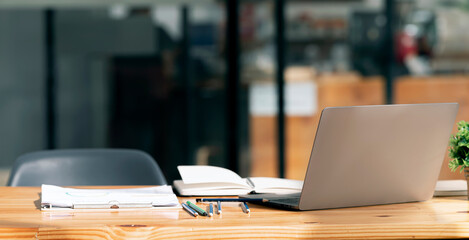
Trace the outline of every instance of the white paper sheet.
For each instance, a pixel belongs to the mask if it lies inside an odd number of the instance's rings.
[[[210,183],[231,183],[240,185],[249,188],[249,185],[247,184],[245,179],[243,179],[237,174],[230,170],[224,168],[212,166],[198,165],[189,165],[187,166],[178,166],[178,170],[181,176],[184,183],[187,184]]]
[[[90,205],[102,205],[133,206],[131,205],[141,206],[146,204],[156,208],[161,207],[180,207],[177,197],[173,192],[171,186],[165,186],[141,188],[117,189],[85,189],[67,188],[51,185],[42,185],[41,205],[42,209],[51,208],[74,208],[74,205],[79,205],[83,206]]]

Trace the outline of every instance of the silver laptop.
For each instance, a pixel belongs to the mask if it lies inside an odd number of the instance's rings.
[[[432,197],[446,151],[458,108],[458,103],[438,103],[433,104],[384,105],[325,108],[322,112],[301,193],[290,195],[259,194],[240,196],[244,198],[264,198],[268,200],[265,204],[272,206],[302,210],[308,210],[386,204],[429,200]]]

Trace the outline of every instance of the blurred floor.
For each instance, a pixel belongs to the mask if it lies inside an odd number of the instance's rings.
[[[5,186],[7,182],[9,175],[10,169],[8,168],[0,168],[0,186]]]

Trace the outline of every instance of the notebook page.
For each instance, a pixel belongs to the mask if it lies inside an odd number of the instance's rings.
[[[266,192],[266,190],[271,189],[275,191],[267,191],[270,192],[276,192],[280,193],[285,192],[289,192],[301,191],[303,186],[303,182],[304,181],[279,178],[263,177],[252,177],[248,179],[253,183],[254,187],[254,191],[259,192]]]
[[[178,166],[178,170],[181,176],[184,183],[186,184],[209,183],[231,183],[244,186],[249,187],[245,180],[243,179],[237,174],[230,170],[224,168],[212,166],[199,165],[191,166]]]

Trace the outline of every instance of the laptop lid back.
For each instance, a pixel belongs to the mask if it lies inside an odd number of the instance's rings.
[[[325,108],[322,113],[310,158],[298,209],[303,210],[383,204],[426,200],[432,197],[433,192],[447,148],[450,136],[458,109],[458,103],[431,104],[387,105]]]

